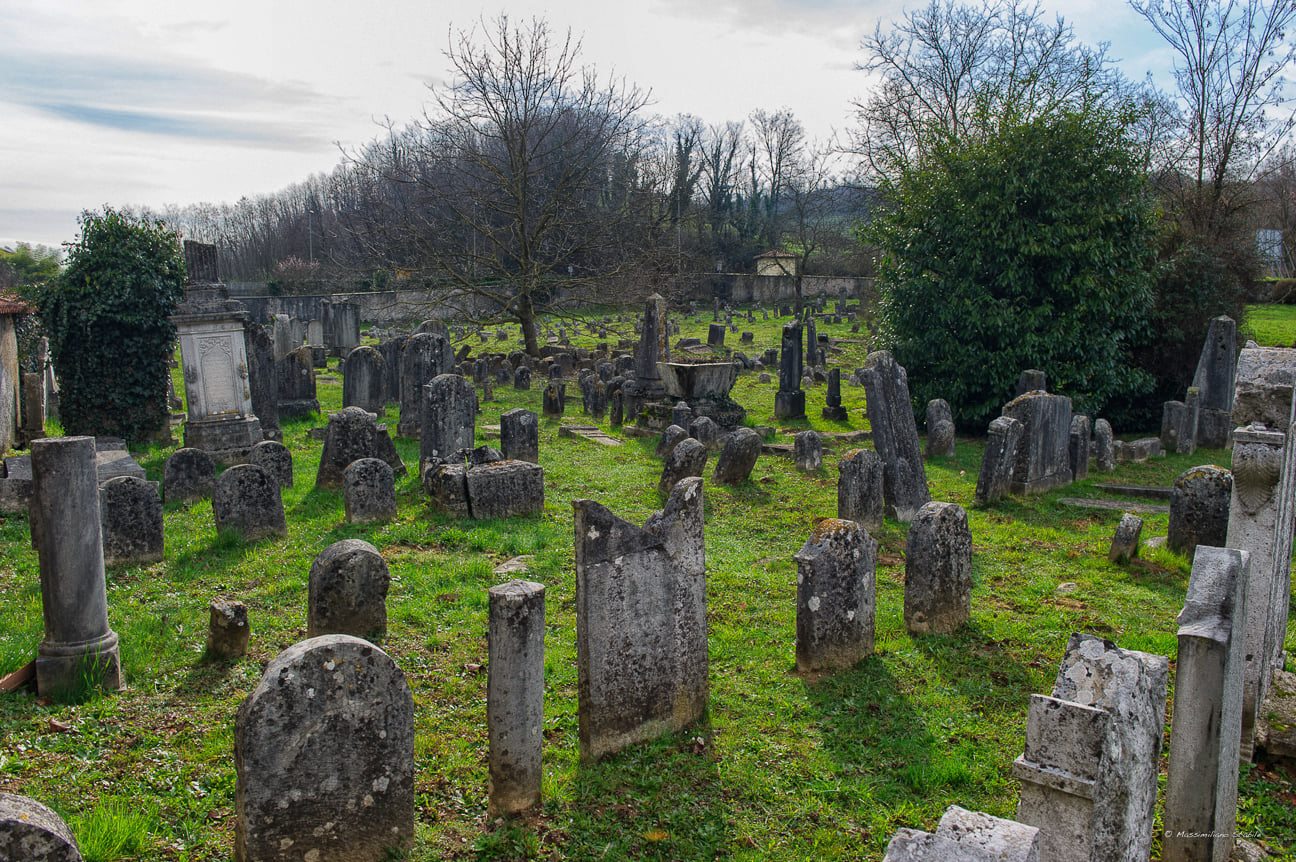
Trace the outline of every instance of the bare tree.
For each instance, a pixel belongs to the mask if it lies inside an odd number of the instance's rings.
[[[752,127],[751,164],[753,198],[759,188],[763,202],[764,240],[769,249],[777,249],[782,241],[782,206],[791,177],[803,155],[806,144],[804,127],[789,109],[783,108],[772,113],[759,109],[753,111],[749,119]]]
[[[834,195],[842,189],[834,174],[839,152],[837,146],[820,145],[805,148],[790,167],[787,183],[787,222],[797,260],[795,280],[796,310],[799,315],[803,304],[803,279],[811,259],[835,233],[841,233],[840,225],[834,223],[839,209],[835,206]]]

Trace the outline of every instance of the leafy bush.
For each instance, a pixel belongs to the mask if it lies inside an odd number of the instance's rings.
[[[883,332],[899,362],[905,366],[915,403],[945,397],[963,427],[982,427],[999,413],[1023,368],[1045,369],[1053,391],[1072,396],[1077,411],[1096,412],[1148,393],[1152,377],[1132,363],[1131,349],[1145,339],[1152,301],[1152,252],[1155,223],[1137,153],[1120,117],[1097,111],[1053,115],[1029,121],[1005,121],[983,140],[940,141],[924,159],[884,187],[888,205],[864,233],[883,250],[878,269]]]
[[[168,369],[176,334],[169,318],[183,295],[184,262],[176,234],[161,221],[136,218],[106,207],[102,214],[88,211],[81,215],[79,239],[68,246],[67,264],[60,277],[38,292],[37,303],[60,383],[60,416],[66,433],[121,436],[133,440],[145,439],[165,429],[168,418],[166,400]]]

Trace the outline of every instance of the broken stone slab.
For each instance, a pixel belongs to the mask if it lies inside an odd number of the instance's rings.
[[[519,575],[524,574],[530,571],[530,565],[534,559],[534,555],[521,555],[512,558],[494,567],[493,574],[498,575]]]
[[[866,406],[875,448],[884,465],[884,492],[888,514],[900,521],[909,522],[930,499],[905,369],[899,365],[889,351],[877,351],[869,355],[860,375],[866,390]]]
[[[477,519],[510,517],[540,513],[544,506],[544,474],[541,466],[528,462],[504,459],[472,466],[461,464],[429,464],[423,471],[423,486],[435,506],[449,514]]]
[[[559,428],[559,436],[584,440],[608,447],[618,447],[623,445],[623,441],[609,435],[596,426],[590,425],[580,425],[562,424]]]
[[[0,860],[7,862],[84,862],[76,841],[69,828],[55,812],[31,798],[0,792]]]
[[[209,628],[206,646],[206,654],[209,658],[222,661],[237,660],[246,654],[250,638],[250,628],[246,604],[238,601],[226,599],[214,599],[209,606]]]
[[[1009,416],[999,416],[990,423],[981,467],[976,485],[975,498],[978,504],[985,506],[997,503],[1011,491],[1013,473],[1024,428],[1021,422]]]
[[[1141,531],[1143,524],[1142,519],[1131,513],[1125,513],[1118,524],[1113,537],[1109,552],[1109,561],[1117,563],[1124,563],[1138,556]]]
[[[1164,505],[1100,499],[1062,497],[1057,500],[1060,505],[1095,510],[1129,512],[1141,514],[1169,514],[1170,506]]]
[[[1171,500],[1173,493],[1173,486],[1150,486],[1107,483],[1095,483],[1093,487],[1098,490],[1109,493],[1145,498]]]

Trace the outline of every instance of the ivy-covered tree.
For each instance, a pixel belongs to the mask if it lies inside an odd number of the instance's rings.
[[[81,214],[79,239],[67,246],[66,267],[59,277],[38,293],[39,310],[60,384],[60,416],[66,433],[119,436],[132,440],[147,439],[165,429],[168,418],[166,400],[168,369],[176,334],[170,316],[183,296],[185,266],[177,235],[161,221],[132,217],[108,207],[101,213],[88,211]]]
[[[1053,391],[1072,396],[1077,411],[1094,412],[1129,403],[1151,390],[1152,378],[1132,362],[1132,350],[1145,339],[1152,300],[1152,253],[1155,223],[1137,150],[1121,117],[1093,108],[1001,123],[993,133],[979,139],[945,137],[883,188],[889,204],[867,231],[882,252],[878,270],[884,326],[897,360],[905,367],[916,404],[946,398],[964,428],[981,428],[1000,412],[1023,368],[1045,369]]]

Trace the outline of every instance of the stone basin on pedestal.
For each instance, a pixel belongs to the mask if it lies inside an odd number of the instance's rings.
[[[721,362],[659,362],[657,366],[668,397],[665,407],[668,419],[670,407],[680,400],[687,402],[697,416],[707,416],[727,430],[742,424],[745,418],[745,410],[730,398],[729,394],[736,381],[739,365],[733,362]]]

